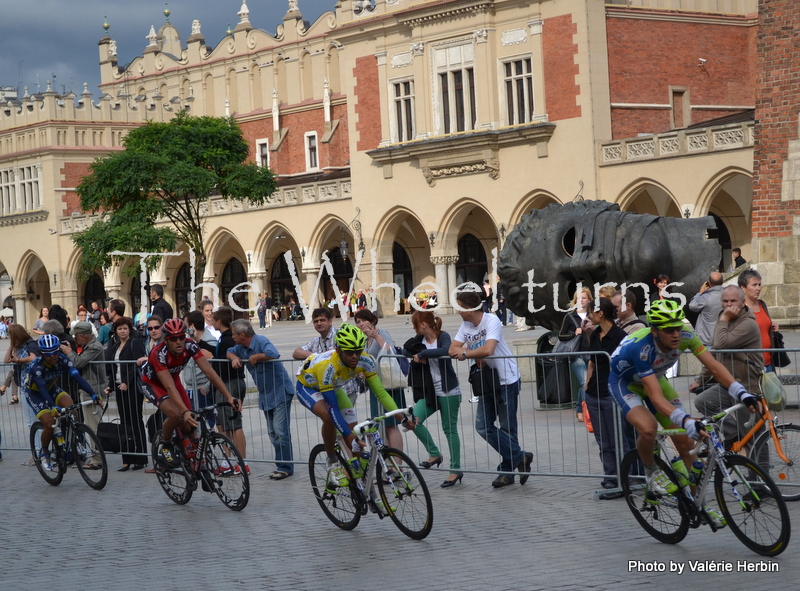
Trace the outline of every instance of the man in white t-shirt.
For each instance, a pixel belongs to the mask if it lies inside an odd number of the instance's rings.
[[[494,314],[481,311],[482,298],[480,293],[465,291],[457,294],[458,312],[463,321],[449,350],[449,355],[457,360],[477,359],[476,363],[485,365],[497,371],[501,387],[492,395],[484,395],[481,399],[476,417],[476,430],[503,458],[498,468],[499,474],[491,485],[497,489],[514,483],[513,471],[517,469],[521,473],[520,484],[525,484],[529,476],[533,454],[522,450],[519,445],[517,433],[517,412],[520,387],[520,376],[516,361],[510,358],[490,358],[494,356],[504,357],[512,355],[503,337],[501,320]]]

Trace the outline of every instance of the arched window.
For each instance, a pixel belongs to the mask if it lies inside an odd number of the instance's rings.
[[[285,257],[285,253],[281,253],[276,259],[270,275],[270,292],[275,304],[287,304],[292,297],[297,302],[297,295]]]
[[[228,306],[230,303],[227,298],[235,286],[247,281],[246,272],[241,262],[234,257],[228,261],[223,270],[222,277],[222,281],[220,285],[222,305]],[[235,294],[233,298],[234,303],[241,309],[245,309],[249,307],[247,292],[240,291]],[[245,312],[243,313],[234,309],[234,318],[245,318],[249,317],[249,313]]]
[[[465,282],[470,281],[480,286],[488,275],[488,268],[485,250],[479,239],[469,233],[461,237],[458,241],[458,249],[459,259],[456,265],[457,284],[461,284]]]
[[[185,316],[189,311],[191,307],[191,302],[190,300],[191,294],[190,290],[191,286],[191,268],[189,263],[184,263],[178,271],[175,282],[174,295],[179,318]]]
[[[353,276],[353,267],[348,257],[342,258],[340,250],[338,246],[330,251],[329,256],[334,273],[333,278],[337,285],[340,293],[347,293],[351,281]],[[322,267],[322,277],[320,283],[320,287],[322,291],[322,301],[331,300],[334,296],[330,278],[326,267]]]
[[[401,297],[407,297],[415,286],[413,282],[413,267],[407,252],[404,247],[397,242],[393,243],[393,281],[401,288]]]
[[[84,291],[83,303],[87,310],[92,310],[91,303],[94,302],[99,302],[101,307],[104,307],[103,302],[106,296],[103,278],[95,272],[86,283]]]

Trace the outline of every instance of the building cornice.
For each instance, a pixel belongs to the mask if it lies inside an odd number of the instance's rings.
[[[754,15],[736,15],[717,13],[694,12],[675,10],[657,10],[633,7],[622,7],[615,5],[606,5],[606,18],[612,18],[665,21],[685,23],[751,27],[758,25],[758,18]]]

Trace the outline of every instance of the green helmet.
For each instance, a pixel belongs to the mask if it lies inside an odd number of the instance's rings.
[[[678,302],[672,299],[661,299],[652,303],[647,313],[647,318],[650,325],[658,328],[681,327],[684,325],[685,314]]]
[[[353,351],[359,351],[364,349],[366,342],[366,338],[363,332],[357,327],[347,323],[343,323],[339,328],[334,338],[335,343],[338,348],[342,350]]]

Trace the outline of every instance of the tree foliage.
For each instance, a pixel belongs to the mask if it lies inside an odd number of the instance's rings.
[[[181,113],[169,122],[150,122],[130,132],[123,141],[124,150],[94,161],[77,189],[83,211],[101,214],[101,218],[85,231],[72,238],[81,252],[80,271],[85,276],[99,268],[108,268],[114,261],[110,253],[116,250],[132,252],[163,252],[174,249],[179,241],[194,250],[197,258],[196,279],[201,280],[207,256],[203,243],[205,224],[200,214],[200,206],[211,194],[261,204],[276,188],[273,174],[267,169],[245,161],[249,153],[249,147],[238,126],[231,118],[195,117]],[[157,226],[157,222],[166,220],[172,224]],[[151,270],[158,260],[149,259]]]

